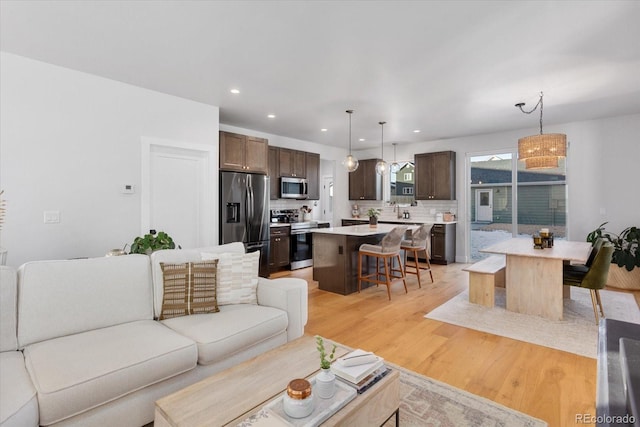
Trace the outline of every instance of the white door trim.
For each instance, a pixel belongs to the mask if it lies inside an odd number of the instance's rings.
[[[202,235],[202,246],[211,246],[218,243],[218,213],[216,208],[215,191],[218,185],[217,162],[218,152],[215,145],[201,144],[143,136],[141,140],[141,187],[140,191],[141,197],[141,236],[149,232],[151,220],[151,159],[154,148],[201,152],[206,159],[202,177],[203,195],[201,217],[211,219],[203,221]]]

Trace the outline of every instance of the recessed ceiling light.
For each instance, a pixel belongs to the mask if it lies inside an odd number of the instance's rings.
[[[267,117],[272,119],[276,117],[276,115],[274,114],[268,114]]]
[[[365,138],[360,138],[359,141],[361,142],[365,141]]]
[[[236,88],[232,89],[229,91],[233,94],[239,94],[240,92],[240,90],[238,89],[234,89]]]
[[[419,133],[422,132],[418,129],[412,131],[415,133]]]
[[[321,132],[327,132],[328,129],[324,128],[323,129],[322,127]]]

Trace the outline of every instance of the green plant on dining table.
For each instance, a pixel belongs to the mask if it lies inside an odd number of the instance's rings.
[[[316,336],[317,349],[320,354],[320,367],[323,369],[329,369],[332,361],[335,359],[336,346],[334,343],[331,353],[327,355],[324,345],[324,341],[322,337]]]
[[[612,258],[612,263],[618,264],[618,267],[624,267],[627,271],[631,271],[636,267],[640,268],[640,228],[634,226],[628,227],[618,234],[607,232],[604,226],[609,222],[605,222],[596,229],[589,233],[587,237],[587,241],[593,244],[599,238],[605,239],[613,244],[614,250]]]

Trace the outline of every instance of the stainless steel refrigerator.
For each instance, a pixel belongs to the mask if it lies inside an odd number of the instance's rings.
[[[247,252],[261,250],[259,276],[268,277],[269,242],[270,238],[269,226],[270,218],[269,201],[270,192],[269,177],[265,175],[233,172],[220,172],[220,243],[243,242]]]

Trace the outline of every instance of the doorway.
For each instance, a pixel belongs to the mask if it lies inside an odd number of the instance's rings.
[[[321,204],[322,212],[321,219],[325,221],[332,221],[333,217],[334,189],[334,181],[333,176],[324,176],[322,183]]]
[[[476,222],[492,222],[493,218],[493,189],[476,189]]]
[[[143,138],[141,209],[142,214],[141,223],[142,228],[141,233],[146,234],[152,229],[168,233],[178,245],[184,248],[206,247],[215,244],[216,220],[213,207],[213,186],[217,176],[210,171],[214,152],[213,147],[151,138]]]

